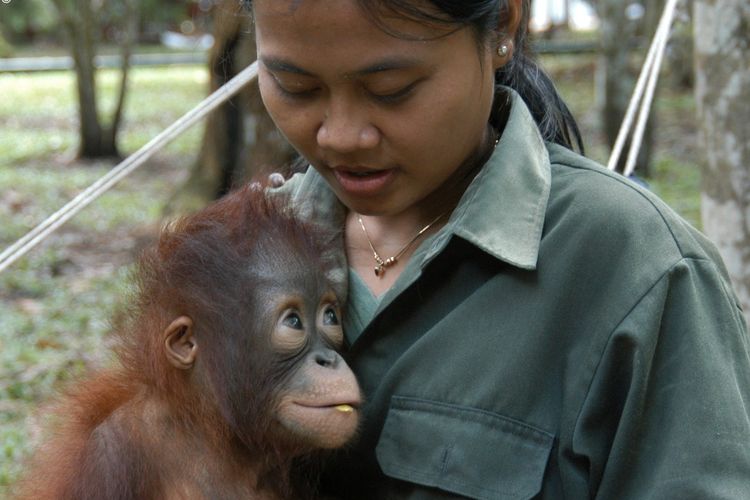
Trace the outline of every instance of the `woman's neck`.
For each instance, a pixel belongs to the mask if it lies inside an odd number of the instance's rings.
[[[348,214],[346,224],[346,248],[349,264],[377,297],[390,288],[404,270],[411,257],[422,242],[445,225],[449,214],[445,211],[423,225],[420,217],[392,216],[368,217],[352,212]]]
[[[377,297],[389,289],[404,270],[411,257],[422,242],[445,225],[471,182],[492,153],[496,142],[494,134],[488,134],[478,152],[467,159],[443,185],[423,200],[396,214],[390,214],[367,216],[350,211],[347,216],[346,225],[346,248],[349,264]]]

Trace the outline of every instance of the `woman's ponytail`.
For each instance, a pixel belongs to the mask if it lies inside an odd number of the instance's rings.
[[[519,43],[513,57],[505,66],[496,72],[495,80],[497,84],[495,102],[495,107],[501,107],[505,104],[500,94],[504,92],[500,86],[510,87],[518,93],[527,105],[544,139],[564,146],[572,150],[576,147],[583,154],[584,148],[579,128],[571,112],[557,91],[550,78],[529,55],[525,46]],[[499,109],[494,109],[493,116],[499,116]]]

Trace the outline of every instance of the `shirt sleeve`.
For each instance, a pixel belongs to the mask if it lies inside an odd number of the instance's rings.
[[[750,351],[747,331],[742,314],[727,283],[712,260],[684,258],[672,267],[638,302],[611,335],[592,379],[573,432],[572,451],[588,471],[591,497],[603,499],[750,499]]]

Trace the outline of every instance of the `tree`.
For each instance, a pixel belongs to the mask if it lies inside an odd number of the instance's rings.
[[[208,117],[199,156],[186,183],[176,192],[166,208],[167,213],[181,213],[195,209],[210,201],[223,195],[234,185],[263,172],[280,171],[287,174],[293,151],[278,131],[266,111],[260,97],[257,82],[249,85]],[[242,10],[237,0],[221,0],[214,9],[214,43],[209,57],[210,79],[210,91],[214,91],[256,59],[256,49],[251,19],[248,13]]]
[[[707,157],[702,176],[702,219],[704,231],[717,245],[724,259],[748,321],[750,324],[750,126],[748,122],[750,118],[750,3],[745,0],[695,0],[694,11],[695,93],[699,120]]]
[[[9,57],[12,53],[12,49],[10,45],[5,39],[5,38],[2,33],[2,31],[0,31],[0,57]]]
[[[41,34],[48,34],[57,27],[57,19],[48,0],[27,0],[19,1],[7,0],[0,3],[0,40],[4,39],[11,45],[18,43],[28,43],[33,41]],[[0,57],[6,57],[12,54],[3,54],[0,47]]]
[[[125,98],[130,64],[130,55],[137,28],[137,0],[120,0],[107,4],[107,9],[112,9],[115,2],[122,10],[121,18],[125,28],[121,31],[122,63],[120,70],[120,85],[113,114],[109,123],[104,123],[98,108],[96,81],[96,69],[94,64],[99,28],[99,20],[106,3],[93,0],[53,0],[69,42],[76,75],[76,90],[78,95],[80,140],[78,155],[82,158],[91,158],[119,156],[116,139],[121,121]]]
[[[639,34],[649,41],[656,30],[660,8],[664,0],[646,0],[646,12],[650,13],[642,21],[641,30],[636,23],[627,19],[626,12],[629,3],[618,0],[598,0],[595,5],[600,21],[599,93],[602,97],[601,117],[606,140],[610,147],[614,145],[631,95],[635,84],[635,70],[631,67],[633,51],[635,47],[634,41]],[[648,176],[653,138],[654,112],[649,117],[642,144],[636,162],[637,169],[643,176]],[[617,170],[622,171],[626,162],[630,145],[628,140],[618,163]],[[642,62],[644,58],[638,58],[638,64]]]

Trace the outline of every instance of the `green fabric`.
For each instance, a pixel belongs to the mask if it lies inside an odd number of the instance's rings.
[[[345,324],[349,350],[345,356],[359,378],[366,400],[359,440],[331,463],[324,480],[326,492],[346,498],[453,498],[750,499],[750,343],[742,315],[717,252],[708,241],[649,192],[562,147],[543,143],[524,103],[512,93],[512,109],[499,146],[462,199],[447,225],[436,235],[422,243],[393,288],[376,300],[359,279],[352,279]],[[341,229],[345,212],[313,171],[288,183],[312,217]]]
[[[349,274],[349,294],[346,312],[346,320],[347,328],[352,331],[362,331],[372,318],[377,310],[379,303],[379,298],[375,297],[374,295],[357,273],[350,269]]]

